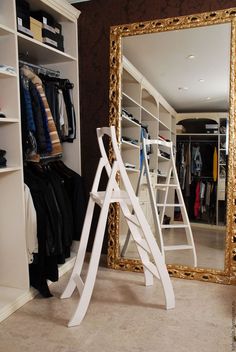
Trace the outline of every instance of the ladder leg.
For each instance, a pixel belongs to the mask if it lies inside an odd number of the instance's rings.
[[[90,195],[89,202],[87,208],[83,226],[79,247],[74,266],[71,276],[67,285],[64,291],[61,296],[61,298],[69,298],[72,294],[76,286],[81,289],[82,285],[82,281],[80,278],[80,274],[82,269],[85,256],[91,225],[93,214],[95,202]],[[101,158],[100,158],[96,172],[92,188],[92,192],[97,191],[102,171],[105,165],[105,161]]]
[[[191,226],[189,220],[189,219],[185,205],[181,189],[180,188],[180,184],[177,190],[178,197],[183,205],[183,207],[181,207],[181,212],[184,223],[188,225],[188,226],[185,230],[186,235],[188,244],[192,246],[193,258],[193,264],[195,268],[197,265],[197,258],[195,245],[192,232]]]
[[[81,238],[77,255],[73,270],[68,283],[64,291],[61,296],[62,299],[67,298],[69,298],[72,294],[73,293],[76,286],[76,282],[75,278],[77,275],[80,276],[86,252],[86,248],[87,246],[90,229],[92,220],[95,203],[90,196],[89,202],[86,213],[85,220],[82,231]]]
[[[152,233],[148,233],[147,236],[147,241],[151,250],[152,255],[157,269],[159,274],[165,297],[166,307],[166,309],[173,309],[175,306],[175,298],[172,284],[169,275],[164,259],[161,253],[155,240],[154,236],[152,236]]]
[[[107,215],[104,210],[103,214],[101,213],[98,227],[95,235],[95,239],[92,251],[86,278],[81,296],[77,307],[73,316],[67,325],[70,327],[75,326],[80,324],[84,317],[88,308],[89,303],[91,298],[93,289],[95,282],[100,256],[104,235],[105,228],[106,224],[106,220],[105,218]],[[108,208],[107,211],[108,213]]]
[[[128,233],[130,237],[132,233],[132,235],[136,243],[138,243],[138,241],[142,239],[139,227],[128,220],[129,216],[131,216],[131,213],[127,205],[125,202],[121,201],[120,203],[121,209],[123,213],[127,220],[127,222],[129,229]],[[150,286],[153,285],[153,276],[151,272],[149,271],[144,267],[143,270],[144,270],[145,284],[146,286]],[[149,256],[146,251],[142,249],[138,244],[137,248],[140,258],[142,262],[149,261]],[[134,214],[133,210],[132,214]]]
[[[162,255],[150,227],[140,207],[138,201],[136,202],[134,199],[134,210],[138,220],[141,225],[144,236],[149,248],[154,261],[156,270],[159,275],[154,274],[160,279],[163,289],[165,296],[166,305],[166,309],[171,309],[175,307],[175,298],[173,289],[171,281],[168,272],[167,268]],[[150,259],[147,267],[150,267]],[[144,266],[147,263],[143,262]],[[152,271],[152,265],[151,268]]]
[[[142,162],[141,168],[140,170],[138,182],[136,190],[136,193],[135,193],[137,197],[139,196],[139,192],[141,184],[143,178],[145,166],[144,168],[144,162]],[[127,233],[127,234],[121,253],[121,257],[124,257],[126,253],[129,243],[131,235],[130,228]],[[134,213],[133,211],[132,213]]]
[[[163,224],[164,217],[165,213],[167,200],[169,192],[169,187],[166,187],[166,189],[164,193],[164,199],[162,203],[163,203],[163,207],[160,210],[160,224]],[[169,168],[167,174],[166,182],[165,183],[169,185],[170,184],[171,174],[171,173],[173,169],[173,160],[170,160],[169,163]]]
[[[126,238],[124,244],[122,248],[121,255],[121,257],[124,257],[126,253],[127,248],[129,244],[131,234],[129,229],[128,232],[126,236]]]
[[[86,313],[91,297],[97,273],[104,236],[108,213],[112,192],[116,183],[115,179],[117,170],[117,163],[115,160],[113,167],[107,187],[99,218],[92,251],[86,278],[78,305],[74,314],[68,325],[69,327],[79,325]]]
[[[106,194],[101,211],[99,218],[93,246],[92,252],[86,277],[83,290],[77,307],[75,312],[72,318],[69,322],[68,327],[72,326],[79,325],[83,319],[87,311],[88,307],[92,294],[98,268],[99,261],[101,253],[103,240],[107,221],[107,217],[108,213],[112,190],[114,185],[117,168],[113,167],[110,179],[108,183]]]

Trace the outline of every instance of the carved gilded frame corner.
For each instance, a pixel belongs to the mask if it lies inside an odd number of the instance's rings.
[[[109,126],[114,125],[116,128],[118,141],[120,140],[121,126],[120,127],[121,105],[121,41],[122,37],[182,29],[198,27],[230,22],[231,28],[230,96],[229,138],[229,160],[227,190],[227,221],[225,251],[225,265],[224,270],[219,270],[200,268],[195,268],[179,265],[168,265],[168,270],[171,276],[179,278],[191,279],[226,284],[236,284],[236,182],[236,142],[235,138],[236,134],[236,104],[235,81],[236,69],[235,65],[236,49],[236,8],[229,9],[173,18],[161,19],[110,27],[110,84],[109,95],[110,99],[109,114]],[[119,244],[119,204],[112,204],[109,211],[108,228],[108,265],[110,268],[129,271],[142,272],[143,270],[140,260],[136,259],[121,258]],[[113,151],[110,145],[109,152],[110,161],[112,161]]]

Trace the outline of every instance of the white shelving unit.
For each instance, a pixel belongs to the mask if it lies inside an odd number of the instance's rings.
[[[0,322],[33,297],[35,293],[29,286],[28,264],[26,250],[24,215],[24,196],[23,169],[21,143],[20,105],[19,88],[19,54],[24,54],[28,56],[28,61],[35,64],[45,65],[45,67],[52,68],[60,71],[62,76],[71,80],[74,85],[74,103],[77,119],[77,137],[72,145],[63,144],[63,157],[66,164],[77,172],[81,172],[80,159],[79,93],[77,19],[81,13],[64,0],[28,0],[32,10],[43,10],[52,15],[62,25],[65,47],[65,52],[59,51],[22,34],[17,32],[15,0],[0,0],[0,64],[12,66],[16,69],[16,74],[0,72],[0,111],[4,112],[7,118],[0,118],[0,149],[6,150],[7,167],[0,169],[0,207],[1,211],[0,218]],[[70,269],[75,259],[66,262],[65,266],[60,268],[60,274]]]
[[[175,123],[176,112],[151,84],[147,80],[133,65],[126,57],[123,57],[122,74],[122,96],[121,107],[131,116],[126,116],[122,115],[121,120],[121,137],[127,137],[139,142],[137,144],[125,142],[121,138],[121,152],[124,163],[134,164],[135,169],[126,168],[135,191],[137,186],[141,161],[141,126],[146,126],[152,139],[157,139],[159,135],[167,139],[172,141],[174,145],[176,144]],[[161,179],[165,172],[168,159],[159,155],[154,145],[149,161],[150,170],[152,170],[152,177],[154,184],[162,181],[156,179],[159,174]],[[149,223],[154,230],[151,208],[146,181],[140,187],[139,197],[140,203],[149,221]],[[120,227],[121,235],[126,235],[128,230],[125,222],[121,214]],[[174,194],[169,197],[174,198]],[[172,211],[169,215],[173,216]]]

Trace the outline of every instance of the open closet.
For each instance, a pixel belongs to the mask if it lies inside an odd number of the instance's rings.
[[[182,113],[177,114],[177,146],[176,161],[180,183],[188,212],[191,222],[198,223],[221,226],[225,226],[226,222],[225,213],[226,215],[226,180],[228,148],[228,113],[212,113]],[[179,220],[180,212],[176,209],[175,216],[175,220]]]
[[[25,195],[34,179],[34,186],[38,187],[43,178],[52,179],[54,183],[47,182],[48,187],[41,192],[45,196],[49,197],[53,187],[57,188],[61,180],[54,175],[63,175],[74,179],[81,173],[80,156],[79,93],[78,74],[78,51],[77,22],[80,12],[63,0],[28,0],[25,4],[23,0],[1,0],[0,5],[0,110],[0,182],[1,196],[0,205],[1,209],[0,220],[0,321],[4,319],[34,296],[36,292],[30,288],[29,277],[29,266],[30,260],[28,251],[29,247],[37,253],[37,245],[32,237],[26,239],[26,230],[25,217],[28,213],[28,204]],[[78,238],[71,233],[70,224],[67,223],[67,236],[63,239],[68,242],[67,254],[56,263],[59,276],[72,267],[74,262],[73,245]],[[22,84],[25,78],[30,86],[30,97],[35,100],[31,107],[34,114],[42,112],[39,107],[47,101],[49,106],[44,105],[45,120],[37,120],[37,126],[29,125],[29,120],[23,119],[29,112],[29,90],[26,96],[22,95]],[[50,112],[54,116],[59,105],[52,104],[53,86],[62,91],[64,115],[68,117],[66,133],[64,128],[65,122],[60,124],[61,115],[57,112],[60,119],[52,119]],[[32,86],[33,80],[27,73],[39,77],[45,91],[40,91],[40,86]],[[53,215],[57,219],[56,226],[63,218],[63,213],[56,212],[54,207]],[[57,205],[65,201],[66,197],[62,198],[62,193],[57,193],[58,198],[53,200]],[[46,121],[48,126],[46,140],[41,138],[43,134]],[[31,133],[34,129],[39,132],[36,138],[30,138]],[[50,202],[55,195],[52,191]],[[61,231],[54,228],[55,232]],[[25,121],[28,129],[24,126]],[[35,151],[35,140],[37,146]]]

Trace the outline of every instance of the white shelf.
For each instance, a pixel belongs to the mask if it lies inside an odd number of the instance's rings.
[[[0,173],[6,173],[13,172],[21,170],[21,167],[13,167],[15,166],[10,167],[12,166],[8,167],[9,166],[0,168]]]
[[[127,106],[140,107],[140,104],[128,95],[126,93],[122,92],[122,106],[125,106],[123,107]]]
[[[58,0],[56,4],[54,0],[30,0],[30,9],[34,11],[39,10],[41,10],[45,11],[55,18],[58,22],[63,21],[74,21],[75,13],[76,9],[72,7],[69,3],[70,2],[66,3],[59,1]]]
[[[170,158],[165,157],[160,155],[158,155],[159,162],[160,161],[170,161]]]
[[[166,178],[167,176],[167,174],[157,174],[158,177]]]
[[[126,167],[126,171],[129,173],[139,173],[140,171],[141,170],[129,168]]]
[[[14,30],[13,30],[7,26],[6,26],[2,24],[0,24],[0,36],[2,36],[10,34],[14,34]]]
[[[54,64],[64,62],[76,61],[76,58],[70,55],[59,50],[49,46],[36,40],[26,36],[26,35],[17,32],[19,51],[20,54],[26,54],[30,57],[29,58],[32,63],[39,63],[42,65],[50,64]]]
[[[122,141],[121,144],[122,149],[140,149],[139,145],[136,145],[127,141]]]
[[[141,126],[137,123],[129,118],[124,116],[123,115],[121,119],[122,123],[122,127],[136,127],[141,128]]]
[[[7,72],[0,71],[0,78],[12,78],[12,77],[16,78],[17,76],[18,75]]]
[[[0,123],[4,124],[5,123],[19,123],[19,120],[15,118],[9,118],[5,117],[7,118],[0,118]]]
[[[143,107],[141,107],[142,111],[141,114],[142,112],[142,120],[146,122],[147,121],[157,121],[158,123],[158,118],[155,116],[153,114]]]
[[[160,127],[160,131],[165,130],[169,131],[170,130],[167,125],[163,123],[163,122],[159,120]]]

